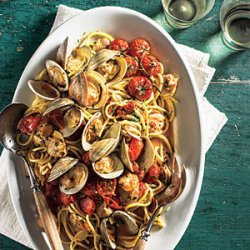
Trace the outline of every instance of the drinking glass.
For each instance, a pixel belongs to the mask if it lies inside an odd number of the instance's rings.
[[[188,28],[206,15],[210,12],[214,4],[215,0],[162,0],[162,3],[166,19],[171,26],[178,29]]]
[[[250,0],[224,0],[221,8],[220,17],[220,22],[222,30],[222,36],[223,40],[228,47],[235,50],[242,50],[250,48]]]

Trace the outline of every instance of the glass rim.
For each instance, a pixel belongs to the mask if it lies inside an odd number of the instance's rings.
[[[184,20],[177,18],[170,13],[169,13],[168,9],[166,5],[166,0],[161,0],[164,11],[166,11],[168,15],[172,18],[174,18],[172,19],[181,23],[189,24],[191,25],[198,21],[207,15],[212,9],[214,5],[215,1],[216,0],[211,0],[211,5],[205,12],[201,17],[192,19],[193,20]]]

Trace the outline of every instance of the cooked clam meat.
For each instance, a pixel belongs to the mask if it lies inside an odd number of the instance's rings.
[[[116,75],[119,71],[119,68],[115,60],[110,60],[108,61],[97,68],[97,71],[104,76],[104,78],[108,81],[112,80]]]
[[[110,173],[116,168],[115,164],[115,160],[111,157],[107,156],[100,159],[100,160],[95,163],[95,170],[100,173]]]
[[[103,122],[101,118],[102,117],[98,118],[97,118],[92,121],[89,125],[86,131],[86,138],[87,142],[92,143],[98,139],[101,131],[102,131],[103,126]]]
[[[67,153],[67,147],[63,137],[58,131],[54,131],[52,137],[50,137],[49,136],[48,141],[46,141],[48,149],[48,154],[49,154],[54,157],[58,157],[57,158],[65,156]]]

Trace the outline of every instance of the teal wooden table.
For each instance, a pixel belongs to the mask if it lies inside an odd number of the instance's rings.
[[[98,6],[113,5],[128,7],[144,13],[158,22],[166,28],[177,42],[187,45],[211,54],[210,65],[218,69],[207,92],[206,96],[210,102],[227,115],[229,121],[223,129],[206,156],[206,166],[203,184],[197,208],[190,224],[184,236],[176,248],[177,250],[192,249],[206,250],[211,249],[228,249],[241,250],[250,249],[250,115],[250,51],[246,51],[234,53],[222,44],[220,34],[219,11],[222,0],[217,0],[213,9],[208,16],[189,29],[183,30],[171,30],[165,23],[160,0],[94,0],[90,1],[84,0],[79,1],[75,0],[54,1],[46,0],[24,1],[12,0],[0,0],[0,109],[10,102],[22,72],[29,59],[39,45],[46,37],[50,29],[56,14],[56,7],[61,3],[84,10]],[[0,250],[15,249],[23,250],[27,248],[5,237],[0,235]]]

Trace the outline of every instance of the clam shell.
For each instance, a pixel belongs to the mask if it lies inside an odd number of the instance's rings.
[[[100,229],[101,235],[103,239],[106,243],[111,249],[116,249],[116,245],[115,241],[113,241],[109,235],[109,232],[107,224],[108,223],[108,219],[106,218],[102,220],[100,224]]]
[[[145,137],[144,140],[144,147],[142,152],[137,161],[141,168],[147,170],[151,167],[154,162],[155,154],[154,147],[152,143],[149,138]]]
[[[96,174],[105,179],[113,179],[119,177],[124,171],[124,166],[121,160],[115,154],[111,154],[108,156],[107,157],[112,159],[111,163],[115,166],[115,167],[112,172],[102,173],[98,171],[97,171],[96,167],[98,163],[98,161],[97,161],[93,163],[92,164],[93,169]],[[107,160],[106,158],[105,160]]]
[[[50,174],[47,180],[47,182],[50,182],[56,179],[62,175],[70,169],[76,164],[78,163],[78,159],[76,159],[71,157],[65,156],[67,157],[60,158],[55,164],[51,170]]]
[[[43,99],[48,100],[54,100],[60,97],[61,94],[60,91],[55,88],[55,87],[48,83],[43,81],[29,80],[28,83],[28,85],[32,92]]]
[[[85,151],[89,151],[91,147],[91,145],[88,141],[87,143],[86,134],[87,132],[89,127],[94,120],[96,119],[100,119],[102,116],[100,112],[96,113],[95,113],[87,123],[84,128],[82,135],[82,146]]]
[[[89,151],[89,156],[91,161],[94,162],[111,153],[110,150],[111,152],[113,148],[116,143],[117,140],[113,138],[108,138],[110,139],[104,139],[100,141],[94,143]]]
[[[132,235],[134,235],[138,233],[139,229],[136,223],[135,219],[134,219],[129,215],[125,212],[120,210],[116,210],[112,215],[112,219],[113,218],[117,226],[118,224],[120,227],[119,229],[122,231],[126,231],[128,233]],[[124,222],[121,224],[118,222],[120,221]],[[126,227],[126,229],[124,228],[122,227]]]
[[[120,154],[120,156],[122,161],[127,168],[132,172],[134,172],[133,169],[133,165],[130,159],[129,154],[129,147],[125,140],[125,139],[124,137],[121,143]]]
[[[106,49],[102,49],[98,51],[97,51],[95,55],[91,58],[89,63],[87,67],[87,71],[91,71],[96,69],[97,67],[111,59],[115,56],[119,55],[120,53],[117,51]]]
[[[51,81],[53,85],[57,87],[59,90],[63,92],[68,90],[69,84],[68,76],[67,75],[63,68],[57,63],[51,60],[47,60],[46,63],[46,68],[49,75]]]
[[[59,185],[60,191],[64,193],[69,195],[74,194],[78,192],[83,188],[87,181],[89,173],[88,168],[83,164],[78,162],[66,173],[64,174],[66,175],[70,173],[70,171],[72,172],[78,167],[79,169],[79,166],[84,173],[81,180],[80,179],[80,183],[76,184],[75,186],[71,188],[67,188],[63,185],[61,184]]]
[[[64,137],[68,137],[75,133],[76,131],[81,125],[84,119],[84,116],[82,110],[78,108],[74,107],[70,108],[72,109],[67,110],[64,116],[64,121],[65,127],[60,131]],[[70,123],[72,123],[72,119],[75,119],[69,115],[72,115],[72,112],[78,112],[74,114],[77,115],[78,123],[74,126],[70,126]]]
[[[115,57],[115,59],[118,64],[120,69],[118,74],[112,79],[113,80],[107,83],[108,86],[112,86],[121,81],[124,77],[127,71],[127,63],[125,59],[121,57]]]
[[[45,111],[43,115],[44,115],[44,116],[53,111],[57,109],[65,107],[74,105],[74,101],[71,100],[67,98],[59,98],[50,103],[48,107]]]

